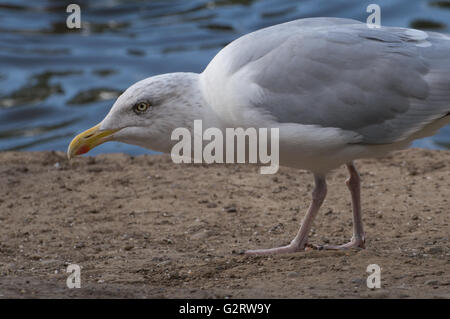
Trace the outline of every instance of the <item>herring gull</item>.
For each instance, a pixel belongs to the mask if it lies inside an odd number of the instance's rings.
[[[288,253],[305,250],[308,245],[308,233],[327,193],[326,174],[345,163],[349,172],[347,184],[351,194],[353,217],[353,236],[349,243],[337,246],[320,246],[328,249],[365,248],[365,238],[361,216],[360,191],[360,178],[353,161],[360,158],[383,156],[391,151],[407,147],[415,139],[434,134],[441,127],[450,123],[450,35],[397,27],[370,28],[364,23],[349,19],[331,18],[307,18],[276,25],[247,34],[230,43],[217,54],[202,73],[172,73],[150,77],[132,85],[118,98],[107,115],[99,124],[75,137],[68,148],[68,158],[85,153],[103,142],[113,140],[137,145],[163,152],[170,152],[172,146],[171,133],[175,128],[182,127],[192,130],[194,120],[202,119],[204,128],[215,127],[223,130],[228,127],[279,128],[279,152],[280,164],[313,172],[315,183],[311,203],[297,234],[290,244],[282,247],[246,251],[250,254]]]

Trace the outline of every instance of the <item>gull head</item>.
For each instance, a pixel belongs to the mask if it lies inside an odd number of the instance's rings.
[[[194,119],[199,119],[204,103],[199,87],[198,74],[192,73],[169,73],[148,78],[134,84],[118,97],[108,114],[100,123],[76,136],[69,145],[67,152],[69,158],[86,153],[93,148],[108,141],[117,141],[140,146],[163,152],[169,152],[171,145],[171,134],[173,130],[179,127],[191,128]]]

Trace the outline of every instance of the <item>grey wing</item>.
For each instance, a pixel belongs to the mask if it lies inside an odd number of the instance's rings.
[[[268,114],[280,123],[294,123],[318,125],[324,127],[333,127],[356,132],[362,136],[362,143],[376,144],[396,142],[402,140],[431,122],[450,113],[450,36],[410,29],[385,27],[370,30],[365,24],[349,20],[343,20],[337,24],[333,20],[329,25],[309,27],[293,24],[285,26],[283,30],[267,29],[265,37],[254,37],[248,49],[261,54],[235,53],[242,56],[233,60],[242,62],[234,68],[236,85],[242,85],[242,81],[253,84],[253,89],[243,94],[249,104]],[[265,48],[258,51],[258,47]]]

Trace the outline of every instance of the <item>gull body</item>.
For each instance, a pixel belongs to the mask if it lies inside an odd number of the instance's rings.
[[[384,27],[373,29],[355,20],[332,18],[311,18],[297,20],[263,29],[246,35],[232,42],[218,53],[202,73],[173,73],[150,77],[131,86],[119,97],[104,120],[97,126],[77,136],[70,145],[68,151],[69,158],[86,152],[97,145],[109,140],[121,141],[168,153],[176,142],[170,139],[174,128],[183,127],[192,131],[194,120],[202,119],[204,128],[279,128],[280,165],[309,170],[313,173],[316,185],[312,195],[312,202],[301,224],[298,234],[288,246],[247,252],[253,254],[295,252],[306,248],[310,227],[326,195],[326,174],[345,163],[351,177],[346,181],[352,197],[354,234],[350,243],[339,246],[324,246],[331,249],[343,249],[353,247],[364,247],[365,238],[361,220],[360,179],[353,162],[357,158],[384,156],[391,151],[407,147],[414,139],[434,134],[441,127],[450,123],[450,36],[442,34],[404,28]]]

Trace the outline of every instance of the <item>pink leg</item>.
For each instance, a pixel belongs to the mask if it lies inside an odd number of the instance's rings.
[[[365,238],[362,221],[361,214],[360,187],[360,177],[352,161],[351,163],[346,164],[351,177],[345,181],[351,193],[352,200],[353,218],[353,237],[349,243],[337,246],[327,245],[322,248],[327,249],[345,249],[357,247],[360,248],[365,248]]]
[[[289,245],[275,248],[268,249],[250,250],[245,252],[246,254],[257,255],[272,254],[289,253],[301,251],[305,249],[308,239],[308,235],[314,219],[316,216],[326,196],[327,190],[325,177],[321,176],[315,175],[315,187],[312,193],[312,201],[306,214],[301,224],[301,226],[296,236]]]

